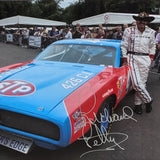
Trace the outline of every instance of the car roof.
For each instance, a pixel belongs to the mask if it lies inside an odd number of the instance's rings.
[[[65,40],[60,40],[53,43],[54,44],[80,44],[84,45],[82,44],[91,45],[99,45],[104,46],[102,45],[107,46],[113,46],[117,48],[118,47],[120,47],[121,43],[121,41],[120,40],[106,39],[63,39]]]

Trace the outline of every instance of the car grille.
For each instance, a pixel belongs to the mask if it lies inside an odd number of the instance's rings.
[[[45,120],[29,116],[21,114],[18,113],[5,110],[0,110],[0,124],[3,126],[9,127],[15,129],[26,132],[41,136],[56,140],[59,140],[60,136],[60,130],[58,126],[53,123],[50,122]]]

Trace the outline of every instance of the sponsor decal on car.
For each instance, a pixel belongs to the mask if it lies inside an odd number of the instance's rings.
[[[81,118],[82,114],[81,116],[81,109],[78,109],[78,110],[74,112],[72,116],[75,122],[80,118]]]
[[[0,82],[0,95],[11,96],[21,96],[30,94],[34,92],[35,90],[35,89],[34,85],[28,82],[19,80],[8,80]]]
[[[21,71],[30,67],[31,66],[23,66],[13,69],[10,70],[2,73],[0,74],[0,78],[4,78],[5,77],[13,74],[17,72]]]
[[[83,117],[77,121],[74,125],[74,134],[78,132],[79,130],[85,126],[86,126],[85,118]]]
[[[109,94],[113,92],[113,88],[109,89],[108,88],[107,92],[105,92],[102,96],[103,98],[109,95],[111,95]]]
[[[74,134],[76,134],[79,130],[85,126],[86,126],[85,118],[82,116],[82,113],[80,107],[79,109],[75,111],[72,115],[72,117],[74,121]]]
[[[125,76],[120,76],[118,79],[117,83],[118,93],[118,99],[120,99],[123,92],[123,85],[125,81]]]

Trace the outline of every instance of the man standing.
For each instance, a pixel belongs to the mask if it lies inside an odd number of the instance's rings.
[[[152,108],[152,101],[153,101],[150,95],[146,89],[146,84],[148,76],[149,69],[151,64],[151,60],[153,60],[155,53],[156,46],[155,43],[155,31],[148,27],[147,24],[155,19],[154,18],[154,17],[149,16],[147,13],[143,12],[137,16],[133,16],[133,17],[136,21],[137,26],[132,26],[128,28],[124,31],[124,33],[121,46],[122,54],[124,58],[125,61],[129,64],[130,68],[132,83],[133,87],[135,90],[135,99],[134,101],[135,105],[134,109],[135,113],[140,114],[142,114],[142,103],[144,102],[146,107],[146,111],[147,113],[151,112]]]

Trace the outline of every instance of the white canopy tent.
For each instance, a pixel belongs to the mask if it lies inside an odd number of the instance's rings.
[[[90,25],[107,24],[130,24],[134,21],[135,21],[132,16],[138,14],[123,13],[119,13],[107,12],[102,14],[101,14],[78,20],[72,22],[72,25],[76,25],[77,23],[81,23],[79,24],[83,26],[85,25],[89,26]],[[160,23],[160,15],[150,15],[155,17],[155,20],[151,22],[153,23]]]
[[[7,18],[0,20],[0,26],[65,26],[66,24],[65,22],[55,21],[43,19],[30,17],[24,16],[17,15],[19,16],[15,16]]]

